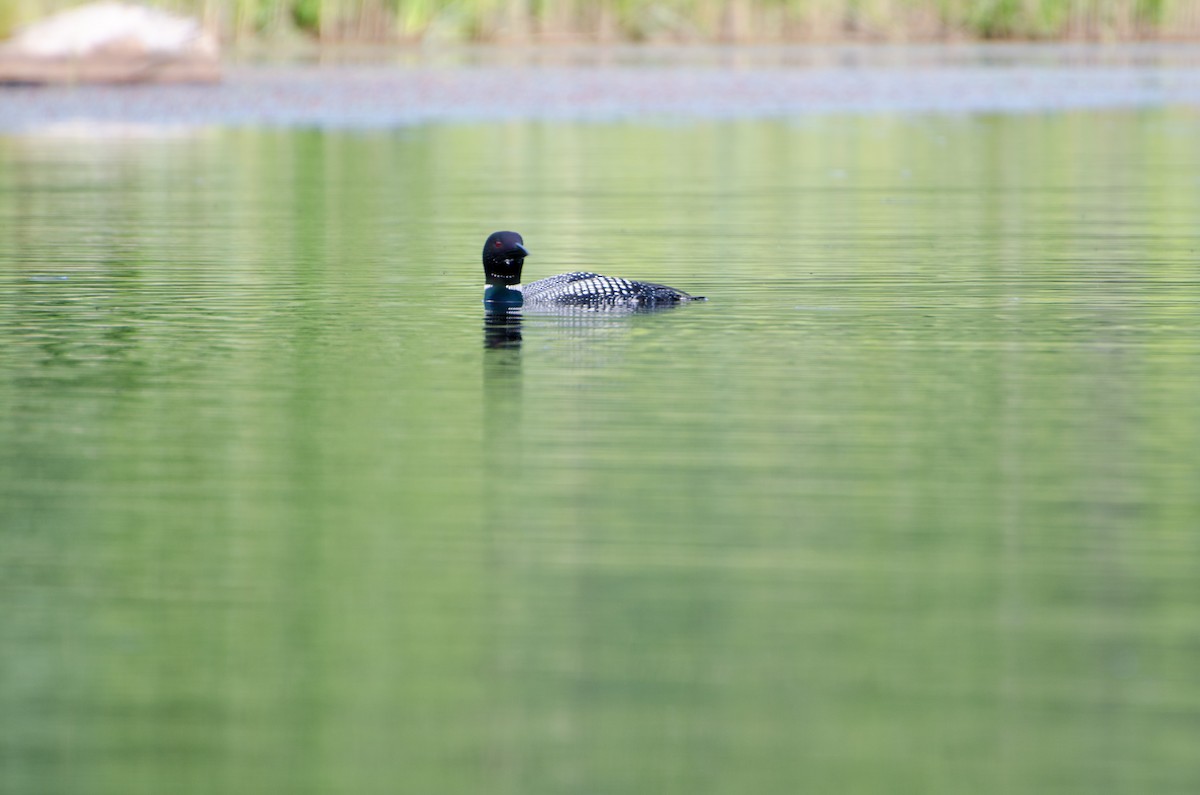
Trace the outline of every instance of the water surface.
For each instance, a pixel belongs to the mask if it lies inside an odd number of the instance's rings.
[[[1200,785],[1200,458],[1199,116],[1188,109],[1023,115],[827,115],[779,119],[433,124],[383,130],[216,128],[100,138],[40,134],[0,136],[0,599],[0,790],[25,793],[300,792],[1195,792]],[[708,303],[645,316],[529,314],[500,323],[483,315],[478,259],[484,236],[501,227],[524,233],[530,279],[578,267],[661,281],[711,297]]]
[[[1028,113],[1200,106],[1200,51],[1188,44],[1055,45],[1007,44],[944,46],[884,45],[856,46],[706,47],[596,46],[540,47],[322,48],[316,56],[261,62],[249,54],[226,64],[221,84],[189,86],[132,85],[80,87],[0,86],[0,133],[121,134],[208,126],[369,130],[435,123],[481,123],[541,121],[674,122],[682,120],[787,119],[834,113]]]

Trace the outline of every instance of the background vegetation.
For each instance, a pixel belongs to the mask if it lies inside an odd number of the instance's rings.
[[[598,0],[180,0],[159,0],[156,5],[199,16],[231,42],[301,32],[324,41],[401,42],[430,41],[549,41],[737,42],[850,40],[1039,39],[1097,40],[1155,38],[1200,38],[1200,3],[1187,0]],[[0,36],[22,23],[79,3],[75,0],[0,0]]]

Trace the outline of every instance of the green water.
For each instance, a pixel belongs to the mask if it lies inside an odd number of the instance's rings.
[[[1200,783],[1200,117],[1189,110],[1009,116],[835,116],[779,121],[421,126],[392,132],[224,131],[105,137],[0,136],[0,791],[15,793],[1196,793]],[[579,267],[659,281],[711,297],[708,303],[653,315],[539,315],[488,324],[480,307],[482,239],[502,227],[525,235],[528,279]]]

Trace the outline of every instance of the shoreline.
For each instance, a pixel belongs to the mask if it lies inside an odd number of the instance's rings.
[[[398,65],[483,66],[496,64],[585,66],[594,65],[652,66],[657,65],[731,66],[748,65],[796,67],[875,65],[1001,65],[1011,63],[1139,65],[1200,65],[1200,41],[1060,42],[1014,40],[998,41],[963,40],[942,42],[820,42],[745,44],[731,43],[528,43],[382,44],[360,43],[245,43],[225,48],[222,60],[225,65]]]

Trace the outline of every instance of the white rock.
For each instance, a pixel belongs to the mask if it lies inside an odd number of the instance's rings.
[[[178,16],[155,9],[117,2],[99,2],[62,12],[23,28],[14,36],[6,50],[35,57],[56,58],[72,57],[79,58],[114,50],[152,55],[194,55],[216,57],[219,48],[214,37],[204,31],[197,20]]]

